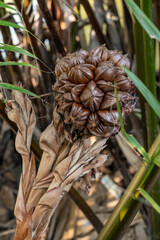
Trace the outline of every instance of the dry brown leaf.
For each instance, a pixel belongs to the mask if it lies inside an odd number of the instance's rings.
[[[30,161],[29,160],[28,165],[24,176],[23,177],[24,181],[23,179],[23,188],[25,203],[26,203],[28,197],[34,182],[36,175],[36,171],[35,158],[33,154],[32,155]]]
[[[67,157],[70,151],[71,147],[71,143],[67,141],[64,141],[63,145],[61,146],[60,150],[57,155],[56,157],[55,164],[56,165],[60,162],[66,157]]]
[[[19,222],[23,222],[23,220],[26,214],[26,210],[24,198],[23,187],[22,189],[23,184],[22,183],[22,175],[21,175],[19,187],[17,199],[14,211],[14,213],[16,217],[16,218]]]
[[[73,146],[68,156],[62,160],[56,165],[53,168],[51,173],[46,177],[41,179],[34,187],[40,188],[39,187],[40,182],[43,186],[46,182],[47,183],[46,187],[51,179],[53,179],[48,188],[48,189],[41,198],[37,204],[34,212],[32,218],[34,227],[33,231],[35,234],[35,236],[41,236],[40,233],[42,234],[48,226],[50,219],[54,212],[64,193],[69,191],[74,181],[78,180],[82,176],[90,172],[92,168],[99,167],[107,159],[107,155],[99,155],[99,153],[105,146],[106,140],[98,139],[94,144],[89,147],[89,141],[79,141],[73,144]]]
[[[50,171],[51,169],[57,154],[61,145],[61,143],[56,129],[54,126],[53,121],[44,131],[41,135],[40,142],[40,146],[43,151],[43,155],[41,160],[37,175],[36,180],[37,181],[42,178],[46,176]]]
[[[22,174],[24,175],[27,168],[28,163],[30,159],[30,149],[33,131],[36,123],[36,119],[34,111],[31,102],[27,96],[28,95],[24,95],[20,92],[16,91],[14,93],[14,102],[7,102],[6,106],[6,110],[9,118],[12,121],[16,124],[18,128],[18,133],[17,131],[15,146],[16,146],[16,150],[21,154],[23,162],[23,169]]]
[[[19,225],[18,223],[17,226],[15,237],[15,240],[31,240],[32,238],[32,219],[33,209],[31,209],[25,216],[22,223]]]
[[[60,148],[61,144],[58,134],[54,126],[53,121],[44,131],[41,135],[40,142],[40,146],[43,151],[43,153],[38,170],[38,172],[34,182],[27,201],[26,206],[28,212],[31,208],[36,206],[40,199],[46,191],[48,189],[44,186],[46,186],[46,183],[48,187],[48,178],[53,165],[56,158],[56,154],[57,154]],[[38,187],[42,184],[43,187]],[[45,183],[45,178],[47,178]]]
[[[31,102],[28,97],[20,92],[15,91],[13,95],[15,100],[6,104],[6,111],[8,115],[9,119],[16,123],[18,130],[15,143],[16,149],[22,156],[22,162],[23,168],[21,177],[20,182],[18,194],[14,212],[17,220],[17,226],[15,240],[23,239],[30,237],[31,240],[31,218],[33,209],[27,212],[26,209],[26,202],[34,180],[36,175],[36,171],[35,162],[34,156],[30,154],[30,150],[33,131],[36,123],[36,119],[34,111]]]
[[[27,130],[26,137],[26,144],[29,151],[30,151],[31,142],[32,138],[33,131],[36,123],[36,119],[33,107],[32,106],[31,102],[27,96],[27,95],[22,94],[21,92],[15,91],[14,94],[15,100],[19,105],[21,108],[23,112],[23,115],[25,123],[27,127],[26,130]]]
[[[62,194],[62,190],[61,186],[58,187],[47,191],[41,199],[34,212],[32,217],[33,221],[33,230],[35,233],[36,236],[38,234],[35,232],[41,232],[42,235],[44,228],[46,229],[49,223],[50,219],[54,212],[57,206],[63,195]]]

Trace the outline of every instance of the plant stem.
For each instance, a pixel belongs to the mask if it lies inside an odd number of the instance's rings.
[[[155,55],[154,40],[150,38],[148,34],[143,30],[144,53],[144,60],[146,85],[151,92],[156,98],[156,87],[155,68]],[[147,120],[148,128],[147,126],[148,134],[148,148],[151,146],[154,140],[157,135],[157,116],[149,105],[148,103],[147,105]],[[141,7],[144,13],[152,20],[152,0],[144,1],[146,0],[141,0]]]
[[[96,33],[97,38],[100,44],[106,44],[107,47],[110,48],[109,44],[103,33],[99,24],[90,4],[88,1],[89,0],[82,0],[80,1],[84,8],[87,14],[91,24]]]
[[[65,50],[61,41],[58,34],[53,22],[53,20],[48,8],[45,0],[39,0],[37,1],[39,5],[39,6],[44,17],[49,30],[53,38],[53,41],[55,45],[56,49],[60,55],[61,54],[63,56],[67,55],[66,54]]]
[[[144,54],[143,35],[143,30],[141,26],[135,17],[133,23],[134,38],[134,42],[136,58],[137,72],[138,77],[140,78],[142,82],[146,85],[145,78],[145,73],[144,75],[145,70],[144,63]],[[139,98],[141,110],[142,120],[143,141],[144,148],[147,149],[147,126],[146,105],[146,101],[142,95],[140,94],[139,93]],[[140,6],[140,0],[134,0],[135,3],[139,6]]]
[[[140,194],[137,188],[142,186],[148,191],[150,191],[156,182],[160,175],[160,168],[159,168],[152,163],[151,165],[148,165],[144,162],[143,161],[138,171],[135,175],[125,192],[123,196],[103,229],[100,234],[97,240],[118,240],[122,238],[129,226],[138,211],[141,206],[142,203],[139,198]],[[153,144],[148,153],[149,157],[151,157],[156,149],[160,144],[160,134],[159,134]]]
[[[84,212],[84,208],[85,210],[85,215],[90,221],[98,233],[100,233],[103,228],[104,227],[102,223],[99,219],[94,213],[92,210],[86,203],[76,190],[72,187],[69,192],[69,194],[73,201],[76,203],[78,202],[79,203],[78,207]]]
[[[155,68],[155,55],[154,40],[150,38],[148,34],[144,31],[143,30],[144,50],[144,57],[145,73],[146,85],[151,92],[156,98],[156,87]],[[157,117],[151,107],[147,103],[147,122],[148,126],[147,129],[148,147],[150,147],[154,140],[157,134],[158,126]],[[156,240],[160,239],[160,231],[159,224],[160,220],[160,216],[153,208],[153,217],[152,221],[153,231],[153,239]],[[152,20],[152,0],[144,1],[146,0],[141,0],[141,7],[144,13]],[[152,196],[155,201],[159,204],[160,204],[160,190],[159,192],[160,186],[160,179],[156,184],[152,192]]]
[[[156,10],[156,14],[157,26],[159,30],[160,28],[160,14],[159,16],[160,8],[160,1],[159,0],[155,0]]]
[[[98,233],[102,230],[103,226],[103,225],[99,219],[94,213],[87,203],[85,201],[76,190],[72,187],[68,193],[69,195],[75,203],[81,210],[91,223],[94,227],[95,229]],[[16,134],[17,130],[17,126],[11,121],[10,120],[5,112],[5,105],[0,99],[0,116],[3,120],[7,122],[7,123],[15,134]],[[42,155],[42,151],[39,147],[39,146],[33,138],[31,146],[32,150],[36,157],[39,162],[40,160]]]

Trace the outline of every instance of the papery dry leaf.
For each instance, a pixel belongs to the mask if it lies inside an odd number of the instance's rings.
[[[66,157],[67,157],[70,151],[71,146],[71,142],[69,142],[65,140],[63,143],[63,144],[60,149],[60,150],[57,155],[56,157],[55,164],[56,166],[60,161],[61,163],[61,159],[62,160]]]
[[[55,172],[51,172],[45,177],[44,177],[38,181],[36,183],[33,187],[33,190],[35,190],[39,188],[44,188],[48,189],[49,186],[53,179],[55,174],[53,173]]]
[[[21,175],[20,181],[18,193],[17,199],[14,211],[14,213],[16,217],[17,221],[22,222],[23,222],[23,220],[26,214],[26,210],[24,198],[24,195],[22,185],[23,187],[22,181],[22,177]]]
[[[36,118],[34,110],[32,106],[31,102],[27,96],[27,95],[22,94],[21,92],[15,91],[14,94],[15,100],[19,105],[20,106],[23,113],[24,120],[27,127],[26,128],[26,141],[27,149],[30,151],[31,142],[32,138],[33,131],[36,123]]]
[[[37,204],[34,212],[32,217],[33,223],[33,231],[36,236],[40,236],[46,229],[49,223],[50,219],[56,208],[64,193],[69,191],[74,181],[78,180],[82,176],[90,172],[92,168],[97,168],[106,161],[107,157],[106,155],[99,155],[100,151],[104,148],[106,143],[106,139],[98,139],[92,146],[90,140],[86,139],[81,141],[77,141],[74,143],[68,156],[60,161],[60,162],[54,165],[52,171],[48,176],[49,177],[42,178],[39,184],[43,184],[41,186],[46,183],[49,184],[49,182],[52,178],[52,181],[49,186],[47,190],[43,195]],[[39,187],[37,182],[37,188],[36,192]]]
[[[28,95],[24,95],[20,92],[16,91],[15,90],[14,95],[15,102],[7,102],[6,104],[6,108],[7,114],[10,120],[16,123],[18,130],[16,137],[16,143],[15,141],[16,150],[21,154],[23,162],[23,169],[22,173],[24,176],[30,157],[30,149],[33,131],[36,123],[36,119],[35,115],[31,102],[27,96]]]
[[[36,176],[36,171],[35,158],[33,154],[32,154],[31,158],[29,162],[26,170],[22,180],[23,182],[23,189],[25,202],[26,202],[30,192]]]
[[[23,225],[23,232],[19,233],[23,236],[24,236],[28,230],[24,228],[26,227],[25,221],[30,221],[24,219],[29,219],[30,214],[28,215],[27,216],[26,205],[26,201],[33,183],[36,174],[35,161],[34,156],[30,154],[30,149],[33,131],[35,126],[36,120],[35,114],[32,106],[31,102],[28,97],[20,92],[15,91],[13,95],[14,97],[14,101],[6,103],[6,111],[8,115],[9,119],[16,123],[18,130],[16,137],[16,141],[15,144],[17,151],[21,154],[22,158],[22,163],[23,167],[19,188],[17,199],[15,207],[15,214],[17,221],[17,232],[19,232],[19,226],[21,229]]]
[[[41,160],[37,175],[36,180],[37,181],[47,175],[50,171],[55,159],[61,145],[61,144],[57,131],[54,126],[53,121],[44,131],[41,135],[40,140],[40,146],[43,151],[43,155]]]
[[[42,179],[47,177],[51,170],[53,165],[56,158],[56,154],[57,154],[61,145],[61,142],[57,132],[54,126],[53,121],[44,131],[41,135],[40,142],[40,146],[43,151],[43,153],[38,170],[37,175],[33,184],[33,186],[28,198],[26,205],[26,207],[27,211],[28,211],[38,203],[40,199],[46,191],[49,182]]]
[[[21,223],[19,227],[17,227],[15,235],[15,240],[31,240],[32,238],[32,219],[33,209],[31,209],[25,216],[22,223]]]
[[[35,236],[41,236],[44,232],[45,231],[54,212],[57,206],[63,195],[62,194],[62,190],[61,186],[60,186],[46,192],[42,198],[41,199],[34,212],[32,217],[33,221],[33,231]]]

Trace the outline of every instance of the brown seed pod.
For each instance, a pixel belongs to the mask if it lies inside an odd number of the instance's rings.
[[[123,75],[118,75],[115,79],[116,84],[117,82],[117,88],[121,90],[122,91],[126,91],[130,89],[131,89],[131,82],[129,78],[128,80],[128,77]]]
[[[100,57],[96,55],[95,56],[93,55],[94,56],[90,55],[87,59],[87,63],[94,65],[96,68],[98,64],[102,61]]]
[[[115,79],[117,72],[116,74],[116,69],[112,62],[110,61],[106,61],[104,62],[100,62],[102,63],[98,64],[98,66],[95,71],[95,81],[100,80],[110,81],[114,81],[114,77]]]
[[[103,46],[97,47],[91,51],[91,55],[96,56],[97,56],[103,61],[107,61],[108,60],[110,56],[110,51],[104,46],[106,45],[101,45]]]
[[[84,59],[85,60],[88,58],[89,54],[86,50],[81,49],[81,50],[78,51],[72,54],[75,55],[76,57],[80,57]]]
[[[64,124],[64,128],[67,133],[66,135],[71,139],[73,135],[78,134],[80,136],[84,134],[105,137],[117,134],[120,129],[119,117],[116,104],[116,100],[114,90],[114,83],[117,83],[117,94],[123,118],[125,120],[126,115],[134,109],[136,103],[135,90],[134,84],[132,82],[127,76],[124,70],[119,65],[123,65],[129,69],[130,62],[127,56],[119,52],[109,50],[103,45],[92,50],[90,54],[87,51],[83,50],[68,55],[57,62],[56,71],[57,80],[53,88],[55,92],[55,104],[56,110],[59,114]]]
[[[117,110],[107,111],[109,110],[98,110],[98,112],[97,112],[100,117],[100,118],[104,124],[111,125],[111,126],[114,125],[119,125],[119,115]],[[124,114],[125,112],[122,108],[122,117],[124,117]]]
[[[106,82],[105,80],[98,80],[96,83],[99,88],[104,92],[106,92],[114,90],[114,83],[109,81]]]
[[[84,58],[83,58],[76,56],[72,58],[71,58],[70,62],[68,64],[68,71],[70,71],[72,67],[76,66],[77,65],[85,63],[85,62]]]
[[[94,128],[99,125],[100,121],[100,120],[97,113],[95,111],[93,114],[93,112],[89,114],[87,126],[89,128]]]
[[[64,61],[59,61],[56,65],[55,69],[55,73],[58,78],[63,72],[68,72],[68,63]]]
[[[117,108],[116,103],[116,99],[114,91],[112,91],[107,93],[106,93],[101,104],[100,109],[115,109]],[[130,102],[135,99],[135,98],[136,97],[132,96],[126,92],[124,92],[118,91],[117,94],[120,106],[121,107],[129,107]]]
[[[120,65],[121,65],[129,69],[130,67],[130,59],[129,61],[127,53],[126,55],[123,55],[121,52],[113,51],[110,57],[110,59],[114,64],[115,66]]]
[[[86,124],[89,113],[90,113],[89,110],[84,108],[83,105],[75,103],[73,103],[70,115],[69,117],[72,123],[73,123],[73,127],[74,129],[78,128],[83,129],[85,124]]]
[[[71,69],[68,75],[70,81],[74,83],[86,83],[93,79],[94,77],[93,71],[95,68],[93,65],[89,64],[80,64],[76,66]]]
[[[86,85],[84,84],[77,84],[79,85],[74,85],[76,86],[72,88],[71,93],[73,98],[76,103],[80,103],[81,101],[80,100],[80,96],[83,90],[85,89]]]
[[[83,104],[86,108],[90,109],[91,112],[94,112],[99,109],[102,99],[104,95],[104,93],[98,88],[97,87],[95,82],[93,81],[91,81],[87,84],[86,88],[85,88],[80,96],[80,99]]]

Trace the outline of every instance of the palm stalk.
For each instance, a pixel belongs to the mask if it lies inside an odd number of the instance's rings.
[[[94,227],[98,234],[99,233],[100,233],[103,227],[103,224],[88,205],[81,196],[76,190],[73,186],[68,193],[69,195],[75,203],[76,204],[78,204],[79,209],[83,210],[82,211],[89,220]]]
[[[150,38],[148,34],[144,31],[143,30],[144,50],[144,57],[145,73],[146,85],[151,92],[156,98],[156,87],[155,68],[155,55],[154,40]],[[148,104],[147,105],[147,122],[148,126],[147,129],[148,147],[150,147],[154,140],[157,134],[157,129],[158,125],[157,122],[157,118],[154,112]],[[159,228],[160,216],[154,209],[153,212],[153,240],[160,239],[160,230]],[[152,20],[152,2],[151,0],[147,1],[141,0],[141,7],[144,13]],[[157,203],[160,204],[160,194],[159,190],[160,186],[160,179],[156,184],[153,190],[152,195],[152,196]]]
[[[142,162],[141,166],[128,187],[125,192],[119,203],[115,209],[113,213],[107,222],[105,226],[101,232],[97,240],[118,240],[122,238],[133,219],[140,208],[142,203],[139,198],[140,194],[138,190],[137,189],[142,186],[148,191],[150,191],[160,176],[160,168],[159,168],[152,163],[151,165],[148,165],[144,162]],[[154,142],[151,147],[148,153],[149,157],[152,157],[153,154],[159,145],[160,139],[160,134],[159,134]]]
[[[48,8],[46,2],[43,0],[42,1],[38,0],[38,3],[41,11],[44,17],[49,30],[52,36],[56,50],[57,50],[57,52],[63,56],[67,55],[66,54],[65,50],[61,41],[58,34],[53,22],[53,20]]]
[[[81,4],[82,4],[87,14],[91,24],[96,33],[97,38],[100,44],[106,44],[107,47],[110,48],[109,44],[107,40],[103,34],[103,33],[99,24],[93,10],[92,11],[92,7],[91,7],[89,2],[87,1],[89,0],[81,0]]]
[[[156,98],[156,87],[155,68],[155,55],[154,40],[150,38],[148,34],[143,30],[144,51],[144,57],[145,75],[145,79],[146,85],[151,92]],[[148,128],[147,126],[148,136],[148,148],[150,147],[154,140],[157,134],[157,119],[156,115],[148,103],[147,105],[147,120]],[[151,0],[147,1],[141,0],[141,7],[144,13],[152,20],[152,2]]]
[[[157,0],[155,0],[156,10],[156,15],[157,25],[160,30],[160,18],[159,14],[160,8],[160,2]]]
[[[136,56],[137,74],[138,76],[145,85],[144,64],[144,53],[143,36],[143,30],[141,26],[137,20],[135,18],[133,22],[134,40],[135,52]],[[141,109],[142,122],[143,140],[143,144],[145,149],[147,149],[147,124],[146,120],[147,120],[145,107],[146,101],[142,95],[140,94],[139,93],[139,98]],[[140,0],[134,0],[135,3],[139,6],[140,6]]]

